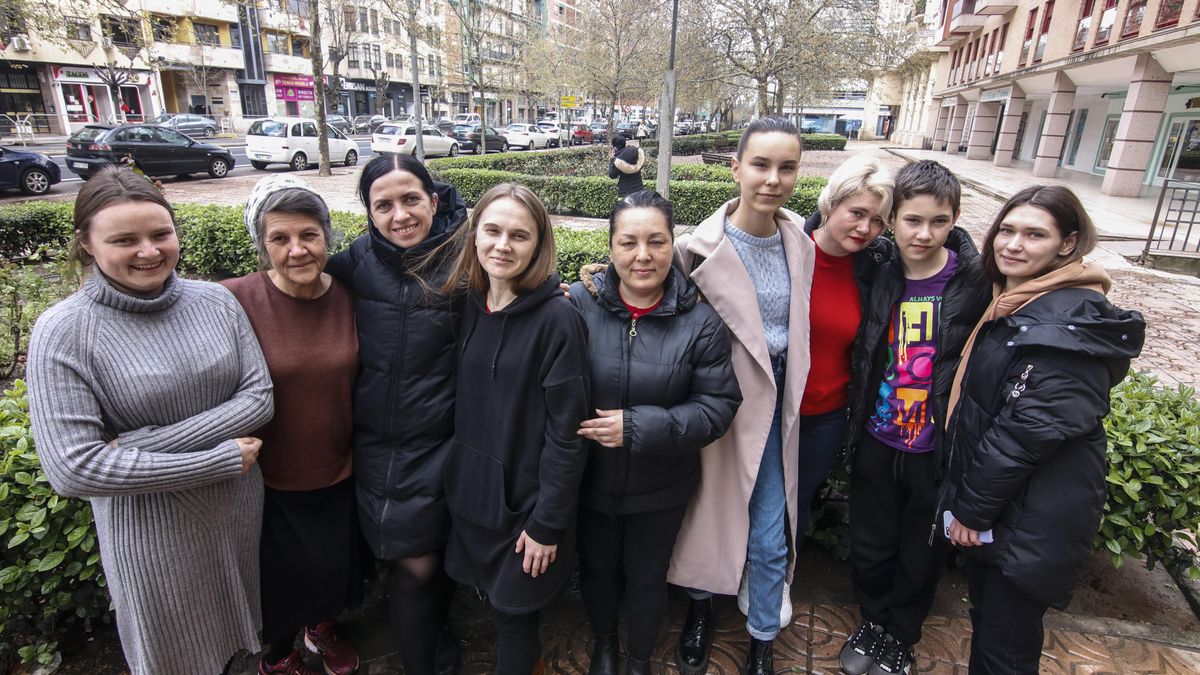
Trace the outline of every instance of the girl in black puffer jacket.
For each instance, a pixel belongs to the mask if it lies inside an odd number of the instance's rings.
[[[742,399],[732,366],[729,332],[713,308],[700,302],[698,290],[683,272],[672,267],[671,203],[652,191],[641,191],[621,200],[610,217],[611,264],[587,266],[569,294],[588,324],[592,400],[598,416],[583,423],[579,433],[592,441],[583,487],[579,517],[581,588],[595,637],[590,674],[616,674],[618,610],[623,590],[628,611],[628,674],[649,673],[649,663],[667,601],[666,574],[675,539],[686,508],[700,480],[699,450],[726,432]]]
[[[1103,297],[1112,283],[1103,270],[1081,258],[1095,246],[1096,231],[1078,199],[1067,187],[1034,185],[1014,195],[998,214],[983,244],[983,271],[995,284],[993,301],[969,338],[951,391],[947,482],[936,516],[940,529],[945,518],[950,540],[967,551],[973,634],[970,673],[1037,673],[1043,639],[1042,619],[1048,607],[1065,608],[1078,573],[1090,553],[1105,501],[1106,441],[1103,419],[1109,410],[1109,390],[1121,380],[1143,344],[1145,324],[1140,314],[1115,307]]]

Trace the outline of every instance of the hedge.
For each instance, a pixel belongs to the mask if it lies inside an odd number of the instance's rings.
[[[672,154],[682,156],[700,154],[706,152],[733,152],[744,131],[742,130],[734,131],[674,137],[672,143]],[[847,141],[846,137],[836,134],[803,134],[802,139],[805,150],[844,150]],[[642,141],[641,147],[651,149],[657,157],[658,142],[656,138]]]
[[[28,257],[44,247],[62,248],[70,241],[73,230],[73,201],[32,201],[0,207],[0,259],[16,259]]]

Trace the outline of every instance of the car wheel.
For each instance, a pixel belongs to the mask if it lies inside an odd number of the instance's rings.
[[[252,160],[251,163],[252,167],[259,170],[264,170],[268,166],[267,162]]]
[[[204,138],[213,138],[215,135],[215,130],[211,127],[206,127],[204,131]]]
[[[479,155],[485,154],[484,153],[483,144],[476,144],[474,150],[474,154]]]
[[[218,157],[211,160],[208,170],[209,175],[214,178],[223,178],[227,176],[229,172],[229,165],[228,160]]]
[[[308,166],[308,161],[306,155],[302,152],[298,152],[293,158],[290,164],[294,171],[300,171],[305,170]]]
[[[51,185],[50,178],[47,172],[39,168],[31,168],[25,172],[20,182],[20,188],[22,192],[28,195],[42,195],[49,191]]]
[[[348,167],[353,166],[357,163],[358,156],[355,150],[349,150],[345,157],[344,165]]]
[[[456,157],[459,153],[459,146],[456,144],[451,144],[448,155],[451,157]]]
[[[535,146],[534,141],[531,140],[528,145],[527,150],[531,151],[535,150]]]

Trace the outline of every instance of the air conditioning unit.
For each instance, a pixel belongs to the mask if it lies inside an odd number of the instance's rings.
[[[103,49],[107,50],[108,49],[112,49],[114,45],[112,38],[108,37],[102,37],[101,41],[101,45]]]
[[[11,41],[12,46],[15,51],[26,52],[31,50],[30,42],[27,36],[23,35],[14,35]]]

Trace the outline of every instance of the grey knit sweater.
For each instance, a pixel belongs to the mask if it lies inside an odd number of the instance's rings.
[[[114,604],[123,651],[133,675],[216,675],[238,649],[257,650],[260,607],[258,556],[262,506],[262,480],[257,465],[244,477],[235,440],[271,420],[272,390],[266,364],[247,318],[229,291],[215,284],[171,278],[159,298],[142,299],[118,291],[100,273],[91,274],[81,290],[42,314],[31,337],[27,371],[32,429],[41,462],[53,488],[61,495],[91,499],[103,567]]]
[[[759,237],[748,233],[736,227],[726,215],[725,231],[745,267],[754,286],[769,353],[773,358],[787,349],[789,327],[791,282],[781,234],[777,231],[770,237]]]

